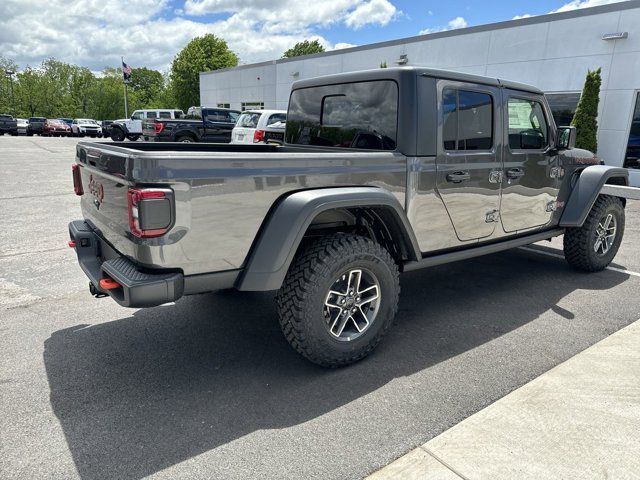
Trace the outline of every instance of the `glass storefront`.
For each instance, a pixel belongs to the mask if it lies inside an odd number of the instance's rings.
[[[546,93],[545,96],[546,96],[554,118],[556,126],[569,126],[574,115],[581,95],[579,92],[569,92],[565,93]]]
[[[640,93],[636,93],[636,100],[629,135],[624,163],[624,167],[637,169],[640,168]]]

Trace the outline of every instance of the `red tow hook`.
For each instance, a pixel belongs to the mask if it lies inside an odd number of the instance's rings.
[[[104,278],[106,279],[101,279],[99,282],[99,286],[104,290],[110,290],[115,289],[121,287],[119,283],[114,280],[109,278]]]
[[[76,242],[74,240],[70,240],[69,242],[68,240],[68,246],[71,248],[75,248],[76,246]]]

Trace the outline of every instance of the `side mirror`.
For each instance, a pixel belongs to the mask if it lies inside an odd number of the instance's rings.
[[[576,137],[576,126],[562,126],[558,127],[556,145],[559,150],[567,149],[571,149],[575,147]]]

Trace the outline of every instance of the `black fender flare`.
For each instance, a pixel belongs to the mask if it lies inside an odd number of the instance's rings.
[[[292,193],[280,200],[272,209],[264,223],[252,248],[245,266],[237,285],[238,290],[251,291],[266,291],[279,289],[282,284],[291,263],[307,229],[317,215],[324,211],[340,208],[357,207],[381,207],[390,209],[399,225],[405,241],[409,246],[408,251],[411,260],[418,260],[421,256],[418,244],[411,226],[401,205],[391,192],[377,187],[339,187],[305,190]]]
[[[562,214],[559,224],[562,227],[581,227],[584,223],[600,192],[604,184],[612,178],[619,178],[623,179],[624,185],[628,185],[628,172],[625,168],[602,165],[592,165],[582,170],[573,187]]]
[[[129,135],[129,132],[127,127],[125,123],[119,122],[113,122],[110,126],[110,131],[114,129],[114,128],[118,128],[122,130],[125,135],[125,136]]]

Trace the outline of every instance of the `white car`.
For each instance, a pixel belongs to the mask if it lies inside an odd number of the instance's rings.
[[[74,119],[71,124],[72,136],[86,136],[98,137],[102,135],[102,129],[100,124],[96,121],[92,119]]]
[[[26,135],[28,126],[29,123],[27,119],[17,118],[17,124],[18,134]]]
[[[231,140],[231,144],[264,144],[268,142],[265,136],[265,130],[269,127],[280,122],[286,122],[286,111],[282,110],[245,110],[239,117],[232,131]]]
[[[154,119],[158,118],[171,119],[178,119],[184,117],[184,111],[176,109],[149,109],[147,110],[135,110],[129,119],[119,119],[114,121],[111,126],[111,137],[113,141],[122,141],[126,138],[133,141],[137,140],[142,134],[142,119]]]

